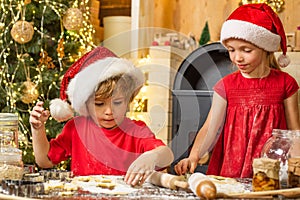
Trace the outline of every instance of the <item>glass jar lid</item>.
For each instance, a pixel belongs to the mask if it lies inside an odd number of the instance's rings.
[[[7,128],[17,128],[18,126],[18,115],[13,113],[0,113],[0,127]]]

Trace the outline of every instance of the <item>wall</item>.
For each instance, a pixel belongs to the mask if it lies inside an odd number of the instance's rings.
[[[146,15],[154,19],[150,23],[148,18],[147,24],[155,27],[171,29],[179,32],[183,34],[188,35],[190,32],[195,34],[197,40],[199,39],[206,21],[208,22],[212,41],[218,41],[221,27],[222,24],[232,11],[238,7],[240,0],[149,0],[140,0],[141,8],[141,21],[143,21]],[[297,26],[300,26],[300,11],[300,0],[285,0],[284,11],[278,14],[283,23],[287,33],[295,32]],[[101,0],[90,0],[92,19],[96,32],[95,36],[97,43],[103,40],[103,27],[100,27],[100,23],[99,21]],[[148,6],[149,3],[154,4],[154,6]],[[147,6],[143,8],[143,4],[147,4]],[[139,25],[143,27],[147,25]]]
[[[155,4],[154,9],[154,26],[166,28],[174,30],[187,35],[191,32],[195,34],[196,38],[199,39],[206,21],[208,21],[211,37],[211,41],[218,41],[222,24],[233,10],[237,8],[240,0],[179,0],[154,0]],[[297,26],[300,26],[300,0],[285,0],[284,11],[278,14],[284,25],[286,32],[295,32]]]
[[[287,67],[282,69],[284,71],[288,73],[294,77],[298,83],[299,86],[300,84],[300,52],[288,52],[287,54],[289,57],[291,61],[291,62]],[[298,90],[298,96],[299,112],[300,114],[300,90]],[[276,56],[278,56],[282,53],[276,53]]]

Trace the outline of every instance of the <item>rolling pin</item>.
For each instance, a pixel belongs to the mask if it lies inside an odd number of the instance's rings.
[[[185,180],[184,182],[184,177],[182,176],[171,175],[171,174],[154,171],[147,179],[147,181],[154,185],[155,185],[167,188],[174,189],[182,188],[185,189],[189,187],[188,183]]]
[[[188,182],[190,188],[194,194],[202,199],[215,199],[217,194],[217,190],[215,184],[205,175],[199,172],[195,172],[197,173],[194,173],[189,177]]]

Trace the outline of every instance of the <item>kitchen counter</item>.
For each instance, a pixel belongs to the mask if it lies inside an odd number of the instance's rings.
[[[145,200],[180,200],[187,200],[200,199],[194,195],[191,191],[179,190],[173,190],[165,188],[154,186],[149,183],[145,183],[142,188],[139,189],[135,192],[128,194],[121,195],[106,194],[100,193],[96,194],[92,194],[88,192],[80,191],[80,190],[71,196],[63,196],[58,192],[54,192],[48,195],[42,195],[44,194],[36,195],[28,195],[28,197],[24,196],[23,197],[12,195],[0,193],[0,199],[13,200],[34,200],[38,199],[65,200],[92,200],[96,199],[111,200],[138,200],[138,199]]]
[[[80,179],[81,183],[75,183],[79,187],[75,189],[70,189],[70,184],[67,188],[65,186],[70,183],[73,183],[74,179],[73,177],[72,182],[69,180],[58,180],[62,178],[65,179],[65,177],[61,176],[57,180],[37,181],[32,181],[24,180],[20,181],[2,180],[0,191],[0,199],[13,200],[36,200],[41,199],[50,200],[94,200],[98,199],[105,200],[180,200],[197,200],[201,199],[195,195],[190,189],[176,188],[178,189],[171,189],[157,186],[147,182],[139,187],[131,187],[123,183],[123,177],[119,176],[100,176],[103,177],[108,177],[116,183],[116,186],[112,189],[104,188],[100,188],[88,183],[100,183],[92,179],[86,180]],[[287,199],[287,197],[300,197],[300,188],[284,189],[276,191],[260,192],[251,192],[251,179],[237,179],[238,182],[245,186],[247,192],[236,195],[223,195],[218,193],[218,199],[252,199],[254,198],[259,199],[263,198],[276,199]],[[63,183],[64,187],[60,184]],[[117,179],[110,178],[112,177]]]

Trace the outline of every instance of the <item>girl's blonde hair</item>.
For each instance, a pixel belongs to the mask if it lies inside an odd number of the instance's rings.
[[[281,69],[279,65],[275,56],[274,52],[267,52],[267,55],[269,62],[270,67],[278,70],[282,70]]]
[[[125,98],[128,102],[132,102],[134,98],[137,94],[138,93],[140,88],[136,88],[136,84],[133,78],[130,76],[126,74],[122,74],[117,76],[111,77],[104,81],[100,83],[97,90],[95,94],[95,98],[107,99],[115,95],[116,94],[123,94]]]

